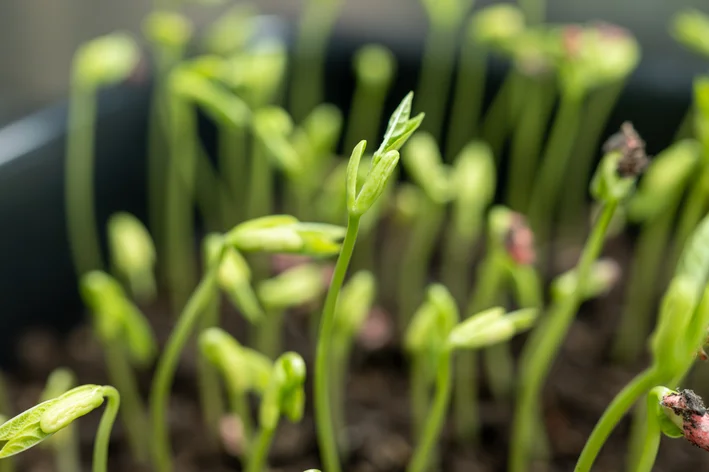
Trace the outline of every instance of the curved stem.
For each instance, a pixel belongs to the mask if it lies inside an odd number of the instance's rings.
[[[451,393],[451,361],[452,353],[449,349],[445,349],[440,356],[437,372],[436,389],[436,393],[424,427],[421,439],[407,468],[407,472],[425,472],[428,466],[435,447],[436,442],[440,434],[445,421],[446,415],[450,401]]]
[[[275,429],[268,429],[262,428],[259,433],[255,443],[254,448],[247,465],[246,472],[263,472],[266,465],[268,454],[273,437],[275,433]]]
[[[516,404],[510,454],[510,472],[522,472],[526,470],[535,440],[534,435],[535,428],[542,427],[536,422],[541,416],[539,410],[541,391],[555,357],[581,303],[581,295],[584,291],[592,264],[598,257],[603,245],[608,227],[618,205],[617,201],[604,204],[600,216],[588,238],[576,269],[578,274],[576,287],[572,295],[554,304],[551,311],[543,322],[535,329],[525,345],[521,357],[523,361],[520,382],[520,389]]]
[[[334,326],[336,304],[352,255],[357,236],[360,220],[359,216],[350,215],[348,219],[347,230],[335,267],[332,279],[323,308],[316,350],[316,359],[314,385],[315,415],[318,443],[321,452],[324,470],[331,472],[339,472],[341,468],[339,462],[338,451],[332,416],[331,395],[329,389],[331,382],[331,348]]]
[[[170,389],[181,353],[200,316],[209,304],[215,292],[218,264],[213,264],[193,293],[184,308],[158,362],[153,380],[150,396],[150,404],[152,435],[152,443],[154,466],[158,472],[167,472],[172,470],[172,465],[167,424],[167,412]]]
[[[103,263],[100,250],[94,203],[94,146],[95,132],[96,90],[75,80],[71,91],[65,169],[65,201],[68,236],[75,273],[79,276],[91,270],[103,268]]]
[[[590,471],[595,459],[606,440],[614,428],[622,418],[637,400],[654,386],[658,383],[658,376],[654,369],[648,369],[637,376],[619,392],[601,417],[587,441],[575,467],[575,472],[581,472]]]
[[[102,416],[97,432],[94,446],[92,472],[107,472],[107,467],[109,442],[111,433],[120,405],[120,394],[116,389],[110,386],[103,386],[102,392],[107,401],[106,407]]]

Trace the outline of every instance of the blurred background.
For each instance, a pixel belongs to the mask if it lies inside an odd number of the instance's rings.
[[[124,29],[139,33],[141,19],[152,7],[150,0],[1,0],[0,8],[0,125],[61,99],[66,95],[72,54],[79,44],[91,38],[118,29]],[[642,61],[631,83],[645,92],[677,96],[678,100],[689,101],[691,77],[705,69],[703,62],[672,40],[667,31],[667,23],[672,13],[685,6],[706,7],[706,0],[549,0],[549,21],[556,22],[603,20],[616,23],[633,31],[641,44],[643,55]],[[422,45],[426,23],[419,0],[347,0],[335,34],[336,38],[345,43],[377,41],[385,43],[401,56],[415,58]],[[257,0],[253,2],[264,12],[278,15],[292,22],[296,20],[301,4],[300,0]],[[198,24],[204,24],[219,14],[220,8],[194,5],[189,11]],[[476,7],[495,2],[477,0]],[[224,1],[224,8],[233,3]]]

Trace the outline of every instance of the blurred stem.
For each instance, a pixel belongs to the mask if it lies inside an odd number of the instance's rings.
[[[618,393],[599,420],[587,441],[575,467],[575,472],[590,472],[596,458],[609,435],[634,403],[658,383],[658,375],[655,370],[651,368],[644,371],[638,375]]]
[[[429,272],[429,266],[435,249],[437,237],[444,219],[445,206],[431,200],[425,194],[421,193],[420,206],[420,212],[414,224],[401,261],[401,268],[398,278],[398,294],[399,328],[403,331],[406,327],[413,313],[423,299],[424,289]]]
[[[221,202],[223,210],[223,230],[230,228],[245,219],[241,211],[243,208],[238,204],[247,200],[245,192],[247,171],[247,134],[245,129],[224,125],[220,128],[219,141],[219,166],[227,191]]]
[[[628,453],[626,459],[626,470],[639,471],[642,463],[648,461],[648,455],[652,450],[652,437],[654,432],[656,432],[659,439],[660,430],[654,431],[654,421],[649,421],[648,415],[647,402],[640,401],[633,409],[629,436]],[[654,462],[656,451],[652,455],[652,462]],[[651,468],[644,470],[651,471]],[[647,443],[651,447],[646,447]]]
[[[341,469],[332,415],[332,392],[328,390],[332,384],[332,369],[331,358],[336,304],[352,255],[357,237],[361,217],[349,215],[346,234],[334,270],[331,282],[322,311],[319,335],[317,339],[314,385],[315,414],[317,437],[324,470],[331,472],[340,472]]]
[[[589,98],[588,103],[583,112],[577,140],[573,150],[573,165],[569,166],[568,175],[564,180],[564,187],[571,189],[561,200],[561,219],[562,229],[566,232],[572,232],[575,239],[580,239],[585,232],[585,225],[580,223],[585,221],[587,214],[587,190],[593,169],[601,150],[599,144],[609,118],[625,86],[624,80],[605,87],[593,93]]]
[[[580,116],[583,102],[582,96],[578,94],[562,93],[560,104],[545,148],[541,165],[536,175],[529,206],[529,219],[537,241],[548,241],[551,230],[551,226],[560,195],[560,191],[566,174],[568,165],[578,132]]]
[[[645,223],[642,227],[636,243],[636,248],[632,260],[629,281],[623,310],[618,328],[616,332],[613,348],[613,357],[618,361],[625,363],[631,363],[637,360],[645,348],[654,313],[653,309],[656,305],[656,289],[658,285],[658,276],[662,269],[662,264],[666,254],[665,249],[669,243],[680,199],[678,195],[672,202],[666,202],[667,208],[658,215],[651,221]]]
[[[176,96],[171,96],[170,109],[171,124],[170,129],[170,159],[167,178],[167,193],[165,218],[166,224],[166,267],[171,299],[171,307],[174,312],[181,310],[190,291],[195,286],[196,264],[194,256],[193,239],[194,217],[192,204],[194,189],[197,145],[195,112],[190,104]]]
[[[173,469],[170,449],[167,419],[167,413],[170,390],[181,354],[202,313],[206,310],[216,290],[218,264],[214,263],[208,270],[192,294],[179,317],[158,361],[150,392],[151,431],[153,435],[151,445],[153,452],[153,468],[158,472],[169,472]]]
[[[436,442],[439,437],[444,424],[451,396],[451,368],[452,352],[449,348],[445,348],[439,356],[437,368],[436,387],[436,392],[430,410],[429,410],[421,437],[416,447],[412,458],[407,468],[407,472],[425,472],[429,466],[431,461],[431,457],[434,453]]]
[[[246,472],[264,472],[266,469],[268,455],[273,438],[275,434],[275,428],[271,429],[262,427],[261,428],[255,441],[253,450],[251,454],[246,468]]]
[[[527,86],[527,95],[521,109],[520,117],[513,131],[510,154],[509,174],[507,188],[507,202],[511,209],[520,212],[526,212],[529,196],[531,192],[534,174],[537,168],[540,153],[546,130],[547,124],[553,108],[555,95],[555,84],[548,78],[540,77],[538,78],[526,78]]]
[[[488,52],[484,46],[470,37],[462,44],[459,60],[459,66],[452,103],[452,108],[446,148],[447,161],[451,162],[470,139],[479,135],[479,123],[485,91],[485,79],[487,67]]]
[[[267,309],[265,316],[258,324],[252,326],[253,341],[252,345],[260,352],[274,361],[282,351],[282,342],[281,338],[283,329],[284,313],[282,309]]]
[[[324,92],[324,65],[327,47],[332,30],[340,9],[341,0],[320,1],[314,0],[308,0],[305,5],[303,14],[299,25],[295,47],[295,56],[290,94],[290,111],[296,122],[301,122],[314,107],[323,102]]]
[[[343,149],[348,150],[353,149],[361,140],[365,140],[369,143],[375,143],[378,136],[379,127],[387,93],[389,86],[372,86],[363,81],[358,81],[355,88],[351,105],[346,134],[345,145]]]
[[[249,197],[247,201],[247,219],[250,219],[263,216],[270,214],[273,208],[273,196],[274,192],[273,175],[268,153],[264,145],[259,139],[255,139],[253,144],[252,155],[250,166],[249,189]]]
[[[449,290],[456,301],[460,304],[464,302],[470,286],[470,270],[473,250],[477,245],[482,226],[479,220],[474,228],[466,228],[466,234],[459,230],[459,225],[451,221],[450,228],[444,233],[445,241],[442,254],[441,275],[441,281]],[[477,211],[477,209],[471,209],[471,211]]]
[[[254,424],[248,400],[248,395],[244,392],[238,390],[234,388],[229,388],[229,407],[232,414],[237,416],[241,422],[244,441],[243,449],[240,458],[243,464],[247,464],[251,455],[254,437]]]
[[[333,408],[333,419],[334,429],[338,442],[339,450],[344,457],[349,453],[349,446],[346,434],[346,425],[347,427],[345,404],[345,395],[348,373],[348,368],[351,349],[351,340],[339,336],[333,346],[332,364],[333,378],[333,383],[331,387]]]
[[[421,353],[414,353],[411,360],[410,369],[411,393],[411,401],[413,425],[413,436],[414,444],[418,444],[421,439],[424,423],[429,408],[430,394],[430,388],[434,380],[431,375],[431,371],[428,367],[426,356]]]
[[[680,217],[675,234],[670,261],[672,265],[678,260],[687,240],[694,230],[703,216],[706,214],[707,205],[709,198],[709,156],[703,156],[702,166],[698,171],[696,178],[692,181],[680,213]]]
[[[153,55],[155,62],[155,76],[149,111],[148,134],[147,181],[149,226],[154,239],[157,243],[157,249],[160,261],[163,249],[167,246],[164,215],[166,207],[166,197],[167,177],[169,173],[169,153],[168,140],[170,123],[169,118],[169,100],[166,81],[171,69],[181,60],[182,51],[167,47],[158,43],[153,43]],[[162,277],[167,278],[167,268],[163,267],[165,271]]]
[[[62,434],[60,444],[54,447],[55,464],[58,472],[78,472],[82,470],[80,456],[80,446],[78,438],[76,425],[71,425],[57,434]],[[8,461],[8,464],[2,464],[0,471],[5,472],[11,472],[14,470],[12,461]]]
[[[505,140],[508,134],[513,128],[518,118],[519,111],[521,108],[521,92],[524,92],[524,84],[523,77],[519,72],[514,69],[510,69],[504,79],[483,119],[482,128],[482,134],[485,141],[489,144],[496,162],[500,162]]]
[[[220,423],[225,410],[220,384],[219,375],[216,369],[201,352],[198,356],[197,372],[200,403],[204,422],[206,426],[208,438],[214,450],[219,449],[220,439]],[[211,299],[199,324],[199,331],[201,332],[211,327],[219,326],[220,310],[220,297],[217,289],[211,296]]]
[[[124,351],[124,346],[118,341],[107,341],[103,345],[106,364],[111,383],[119,392],[122,398],[120,411],[121,419],[125,427],[132,455],[138,462],[145,463],[149,457],[149,425],[147,419],[145,407],[141,398],[136,377],[134,372]]]
[[[510,472],[522,472],[527,470],[535,444],[534,432],[539,426],[538,421],[542,416],[540,412],[542,388],[550,370],[554,359],[579,308],[592,265],[602,250],[607,230],[618,206],[617,202],[613,201],[604,204],[588,238],[576,268],[577,277],[576,286],[571,296],[566,297],[554,303],[549,314],[532,332],[521,353],[522,365],[520,371],[519,390],[515,410],[510,455]]]
[[[447,24],[432,22],[425,43],[417,91],[415,95],[418,101],[417,105],[419,109],[425,110],[426,118],[422,124],[421,129],[429,132],[436,140],[440,138],[451,85],[458,32],[460,23]]]
[[[94,442],[94,446],[92,462],[92,472],[107,472],[108,451],[111,433],[121,402],[121,397],[118,391],[114,388],[110,386],[103,386],[102,389],[105,400],[105,408],[100,421]]]
[[[68,129],[65,171],[65,199],[68,236],[75,272],[78,277],[89,271],[103,268],[103,263],[99,243],[94,203],[94,161],[96,98],[96,89],[80,83],[75,77],[72,82],[69,108]]]
[[[694,107],[691,103],[680,123],[674,136],[673,142],[675,142],[683,139],[690,138],[694,136],[694,129],[695,111]]]

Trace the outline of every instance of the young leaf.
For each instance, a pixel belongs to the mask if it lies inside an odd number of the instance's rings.
[[[275,361],[269,384],[262,401],[259,416],[261,427],[267,429],[275,429],[281,415],[287,416],[290,421],[295,422],[301,419],[305,400],[303,389],[306,373],[305,363],[301,356],[293,352],[286,352]]]
[[[244,316],[252,323],[257,323],[264,317],[263,310],[260,305],[251,284],[251,272],[247,262],[241,254],[233,246],[225,249],[219,269],[218,278],[218,282],[221,288],[227,295],[236,308],[240,309]]]
[[[263,281],[258,288],[258,296],[266,308],[281,310],[302,305],[316,300],[321,297],[326,287],[323,281],[323,273],[322,268],[314,264],[302,264],[286,271],[270,279]]]
[[[362,46],[356,53],[353,61],[354,71],[358,80],[370,87],[385,88],[391,81],[395,73],[396,67],[396,60],[392,52],[388,49],[382,46],[375,44]]]
[[[709,16],[699,10],[692,8],[685,8],[675,14],[672,20],[670,31],[673,37],[679,42],[693,50],[705,56],[709,56]]]
[[[359,271],[353,275],[349,281],[342,289],[337,301],[335,321],[336,326],[335,330],[338,335],[344,338],[351,338],[361,327],[370,311],[376,295],[376,283],[374,275],[368,271]]]
[[[366,147],[367,142],[363,140],[358,143],[353,150],[346,169],[347,208],[350,213],[353,213],[358,195],[358,182],[360,163],[361,159]]]
[[[451,190],[454,201],[453,210],[454,214],[453,219],[457,231],[462,234],[467,234],[474,228],[480,225],[479,221],[482,217],[482,213],[492,202],[495,192],[496,174],[494,160],[491,150],[487,144],[478,141],[474,141],[465,146],[456,159],[451,174]]]
[[[153,11],[147,15],[143,23],[143,31],[147,38],[153,42],[164,46],[179,49],[186,45],[192,37],[193,27],[191,23],[185,16],[173,11]]]
[[[684,435],[682,423],[682,418],[677,416],[672,410],[663,405],[664,399],[669,395],[678,395],[680,393],[661,386],[653,388],[648,394],[647,397],[648,415],[651,415],[658,423],[663,434],[671,438],[678,438]]]
[[[383,155],[379,160],[373,160],[373,164],[361,189],[357,196],[353,206],[351,208],[350,212],[354,215],[360,216],[367,212],[381,196],[394,172],[400,157],[398,151],[392,150]]]
[[[424,132],[419,132],[412,137],[403,155],[403,164],[413,181],[422,188],[429,198],[438,203],[445,203],[452,197],[448,172],[442,161],[440,152],[433,136]]]
[[[74,80],[88,87],[97,87],[113,85],[126,79],[133,71],[138,62],[140,56],[137,44],[130,36],[124,33],[115,33],[94,39],[82,45],[75,54],[73,65]]]
[[[374,155],[374,165],[384,155],[390,151],[394,150],[398,151],[413,133],[420,125],[424,117],[424,113],[420,113],[416,117],[409,119],[413,100],[413,92],[409,92],[402,101],[391,116],[384,136],[381,144]]]
[[[492,4],[482,8],[473,16],[469,31],[476,41],[480,43],[499,50],[508,50],[509,46],[518,36],[524,32],[525,26],[524,14],[517,6],[510,4],[503,3],[499,4]]]
[[[60,396],[44,410],[40,418],[40,426],[43,431],[47,433],[54,433],[64,428],[80,417],[85,415],[97,408],[104,402],[103,387],[98,385],[83,385],[68,391]]]
[[[621,275],[621,268],[617,262],[611,259],[601,259],[594,262],[590,270],[585,286],[585,291],[581,296],[583,300],[588,300],[599,297],[608,292],[615,286]],[[577,289],[577,281],[576,270],[573,269],[559,276],[553,281],[551,290],[553,300],[560,301],[573,295]]]
[[[128,213],[120,212],[111,216],[108,223],[108,241],[113,264],[118,272],[129,281],[131,290],[136,297],[146,300],[154,298],[156,291],[156,285],[153,273],[156,261],[156,252],[154,243],[147,229],[137,218]]]
[[[242,50],[247,44],[254,32],[256,24],[256,18],[257,12],[253,5],[247,4],[237,4],[219,17],[211,26],[206,33],[204,42],[206,50],[212,53],[224,56],[228,56]]]
[[[451,332],[448,338],[448,345],[453,348],[478,349],[489,346],[508,340],[516,334],[529,329],[535,323],[538,313],[538,308],[525,308],[505,315],[501,308],[494,308],[477,314],[455,327]]]

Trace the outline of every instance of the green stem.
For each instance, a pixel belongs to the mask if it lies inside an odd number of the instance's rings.
[[[151,427],[153,436],[152,443],[154,467],[157,472],[168,472],[173,469],[169,442],[168,427],[166,418],[170,389],[181,353],[200,317],[209,304],[215,292],[218,264],[213,264],[194,291],[184,308],[178,319],[175,327],[169,338],[157,365],[150,394]]]
[[[65,171],[65,201],[68,236],[75,272],[78,277],[89,271],[103,268],[103,263],[99,243],[94,203],[94,151],[96,102],[96,90],[92,87],[81,84],[75,79],[72,87],[70,100]]]
[[[253,326],[254,332],[254,345],[257,350],[272,359],[275,360],[282,351],[282,332],[283,328],[284,314],[282,310],[271,309],[266,312],[263,320],[258,324]]]
[[[418,86],[415,96],[417,97],[419,108],[426,111],[426,120],[422,123],[421,128],[431,133],[437,141],[441,134],[452,77],[455,56],[457,32],[459,31],[459,22],[453,25],[432,23],[425,43]]]
[[[378,132],[387,92],[388,87],[370,86],[366,83],[362,81],[358,81],[354,93],[349,116],[344,149],[352,149],[363,139],[370,143],[376,142]]]
[[[674,136],[673,142],[679,141],[683,139],[690,138],[694,136],[694,131],[695,111],[694,106],[690,104],[690,106],[687,110],[680,123]]]
[[[674,239],[670,262],[673,266],[678,261],[686,242],[706,212],[707,204],[709,197],[709,162],[703,162],[699,173],[692,183],[684,202]]]
[[[509,172],[506,201],[513,210],[522,212],[527,209],[528,199],[531,192],[534,174],[536,170],[547,125],[554,105],[555,89],[552,81],[545,78],[526,78],[527,85],[527,96],[522,106],[520,117],[514,129],[511,142]]]
[[[581,95],[562,93],[561,100],[544,153],[541,165],[536,175],[529,206],[529,219],[537,241],[544,241],[548,240],[560,193],[578,131],[581,110],[583,101]]]
[[[431,373],[426,361],[425,355],[419,353],[415,353],[412,358],[410,368],[411,390],[411,401],[413,425],[413,433],[414,443],[418,444],[422,438],[423,427],[429,407],[430,387],[432,383]]]
[[[445,233],[445,243],[443,247],[441,270],[441,281],[449,290],[458,303],[462,304],[467,294],[470,283],[470,270],[473,249],[476,245],[479,238],[480,230],[480,225],[476,225],[476,228],[466,228],[467,234],[463,234],[455,228],[459,226],[452,221],[450,227]]]
[[[399,329],[403,331],[406,327],[416,308],[421,303],[429,271],[429,265],[434,254],[437,237],[443,222],[445,210],[444,206],[431,200],[427,196],[423,196],[420,211],[406,246],[401,262],[401,269],[398,279],[398,293]]]
[[[207,430],[207,435],[211,444],[215,449],[219,447],[220,437],[219,429],[224,410],[224,403],[221,391],[219,376],[217,370],[201,352],[197,360],[197,372],[200,404],[204,422]],[[215,289],[199,325],[199,331],[201,332],[211,327],[219,326],[220,300],[218,290]]]
[[[247,394],[234,388],[230,388],[229,397],[230,397],[230,411],[240,419],[242,427],[244,441],[243,450],[241,456],[242,463],[248,463],[251,456],[251,452],[252,442],[254,438],[254,426]]]
[[[658,451],[662,434],[660,426],[657,420],[647,418],[644,431],[643,429],[642,443],[638,443],[641,448],[636,467],[637,468],[631,469],[635,472],[652,472]]]
[[[439,437],[444,424],[451,396],[451,362],[452,352],[447,347],[440,355],[437,372],[436,391],[432,404],[425,423],[421,439],[416,448],[413,456],[407,468],[407,472],[425,472],[430,462],[430,458],[434,451],[436,442]]]
[[[247,148],[246,133],[244,129],[230,126],[221,126],[219,140],[219,168],[227,189],[226,195],[222,200],[223,218],[226,229],[232,227],[244,219],[241,213],[242,207],[237,203],[246,201],[245,189],[246,185],[245,178],[247,174]]]
[[[652,425],[653,421],[648,416],[647,402],[640,401],[633,409],[630,429],[629,434],[630,438],[628,442],[628,452],[626,455],[626,470],[637,471],[640,463],[647,462],[648,458],[643,457],[650,452],[653,448],[647,449],[646,445],[652,442]],[[654,463],[654,453],[652,457]],[[659,437],[659,429],[657,432]]]
[[[115,341],[104,342],[105,359],[111,382],[119,392],[122,400],[121,419],[125,427],[132,455],[138,462],[145,463],[149,458],[149,424],[147,420],[145,407],[141,398],[135,374],[127,358],[122,344]]]
[[[100,422],[96,436],[94,447],[92,470],[94,472],[107,472],[108,451],[111,432],[120,406],[121,398],[119,392],[114,388],[110,386],[103,386],[103,395],[107,400],[105,409]]]
[[[81,465],[79,444],[75,425],[71,425],[60,433],[64,433],[60,446],[54,448],[55,462],[58,472],[76,472],[81,471]],[[4,469],[0,469],[4,472],[11,472],[12,469],[9,466]]]
[[[166,266],[171,298],[171,308],[176,312],[182,309],[187,295],[194,286],[195,262],[193,255],[193,209],[192,209],[196,155],[196,117],[193,109],[188,103],[176,96],[172,96],[170,105],[170,160],[167,179],[166,224]]]
[[[270,429],[262,428],[259,433],[255,443],[254,448],[247,465],[246,472],[264,472],[266,465],[269,450],[275,433],[275,429]]]
[[[292,81],[290,93],[290,110],[296,122],[301,122],[314,107],[323,102],[324,91],[324,69],[325,55],[330,35],[340,9],[341,0],[335,0],[324,2],[309,0],[306,5],[298,30]]]
[[[590,471],[593,464],[597,456],[609,435],[622,418],[637,400],[645,394],[658,383],[658,375],[654,369],[648,369],[638,375],[618,393],[599,420],[587,441],[575,467],[574,472],[583,472]]]
[[[680,200],[678,198],[652,220],[643,225],[636,244],[636,248],[632,261],[628,287],[624,304],[625,308],[622,313],[613,348],[613,355],[615,359],[625,363],[635,362],[645,348],[652,321],[657,299],[655,289],[658,284],[658,275],[661,271],[673,226],[676,214],[676,210]]]
[[[334,430],[336,433],[340,452],[344,455],[349,452],[349,446],[346,434],[346,426],[345,393],[346,389],[349,359],[351,350],[351,340],[339,337],[333,345],[332,363],[333,381],[331,386],[332,398],[332,402],[334,406],[333,416]]]
[[[584,109],[577,139],[573,149],[573,165],[569,166],[568,175],[564,180],[564,187],[571,189],[587,189],[589,184],[594,165],[600,152],[599,143],[609,118],[625,86],[625,81],[620,81],[595,92],[589,97],[588,104]],[[561,221],[565,232],[573,232],[572,237],[585,232],[585,223],[587,216],[587,192],[575,190],[567,193],[561,201]]]
[[[335,267],[330,287],[327,294],[322,313],[319,336],[317,340],[314,388],[316,429],[324,470],[331,472],[339,472],[341,468],[338,456],[338,452],[332,417],[331,394],[329,390],[332,365],[331,364],[332,340],[336,305],[339,293],[343,284],[352,255],[357,236],[360,220],[359,216],[350,215],[348,219],[347,230]]]
[[[247,201],[247,219],[251,219],[269,214],[272,210],[273,204],[272,200],[274,191],[273,188],[273,175],[271,165],[268,154],[263,144],[257,138],[253,144],[253,153],[250,163],[249,190],[249,197]]]
[[[577,278],[576,286],[572,295],[554,304],[551,311],[543,322],[535,329],[525,345],[521,356],[522,364],[518,397],[516,403],[510,454],[510,472],[524,472],[527,467],[535,441],[534,435],[535,429],[541,427],[536,421],[541,417],[540,410],[542,388],[557,353],[582,301],[581,296],[584,292],[591,266],[598,257],[603,245],[606,233],[618,204],[614,201],[604,204],[599,217],[590,234],[576,268]]]
[[[516,123],[518,118],[519,110],[521,104],[519,98],[520,94],[520,90],[524,91],[524,84],[522,75],[512,68],[507,74],[484,117],[482,125],[482,135],[491,148],[494,157],[497,163],[500,162],[505,139]]]
[[[460,64],[456,81],[456,86],[453,97],[451,114],[447,140],[446,153],[449,163],[452,159],[460,151],[471,138],[479,135],[479,122],[484,96],[488,54],[486,48],[471,37],[461,47],[459,60]]]

